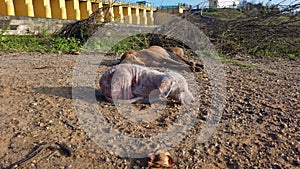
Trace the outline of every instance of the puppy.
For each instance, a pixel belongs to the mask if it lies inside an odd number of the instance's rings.
[[[184,104],[189,104],[193,102],[194,98],[191,92],[189,91],[187,82],[183,76],[175,72],[170,72],[164,73],[141,66],[132,64],[120,64],[111,68],[104,73],[100,79],[99,83],[100,85],[100,89],[102,93],[108,101],[117,104],[128,104],[136,102],[143,103],[147,103],[159,100],[161,97],[165,98],[169,97]]]

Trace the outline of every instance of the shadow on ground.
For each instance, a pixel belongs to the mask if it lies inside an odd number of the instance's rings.
[[[95,101],[101,102],[106,100],[105,99],[104,97],[101,93],[100,90],[90,87],[84,87],[86,86],[78,87],[69,87],[64,86],[60,87],[41,87],[35,88],[36,93],[44,94],[49,95],[55,95],[53,96],[63,97],[67,99],[78,99],[83,100],[89,103],[95,103]]]

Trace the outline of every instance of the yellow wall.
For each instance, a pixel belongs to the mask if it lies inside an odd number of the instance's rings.
[[[81,19],[85,19],[89,17],[92,13],[92,9],[91,2],[89,1],[80,1],[79,3],[80,11],[80,15]]]
[[[103,7],[102,2],[100,3],[92,3],[92,11],[94,12],[100,8],[102,8]],[[103,11],[100,11],[100,12],[97,17],[97,21],[104,22],[104,16]]]
[[[152,20],[151,15],[155,9],[119,3],[103,2],[100,0],[0,0],[0,14],[4,15],[21,16],[27,16],[49,18],[67,19],[74,20],[86,19],[95,11],[100,8],[104,7],[104,9],[97,17],[97,20],[103,22],[104,20],[114,22],[115,20],[122,23],[125,22],[131,24],[146,24]],[[151,11],[152,13],[150,14],[145,14],[145,11]],[[104,10],[108,7],[109,10]]]
[[[139,12],[140,24],[146,25],[147,24],[147,20],[146,9],[139,9]]]
[[[153,12],[154,11],[151,10],[147,11],[146,16],[147,14],[147,25],[153,25],[154,23],[154,19]]]
[[[124,7],[123,9],[123,13],[124,19],[123,19],[125,23],[130,24],[132,24],[131,7]]]
[[[110,3],[105,3],[107,4],[103,4],[104,10],[104,20],[107,22],[114,22],[114,15],[113,8]]]
[[[139,9],[137,8],[131,8],[132,22],[132,24],[140,24]]]
[[[34,11],[34,16],[37,17],[45,17],[45,10],[43,0],[33,0],[33,5],[35,10]]]
[[[103,7],[102,3],[92,3],[92,8],[93,12],[97,10],[98,9]]]
[[[80,14],[79,1],[77,0],[66,0],[66,7],[67,15],[67,19],[76,20],[80,20]]]
[[[25,0],[13,0],[15,15],[20,16],[27,16],[27,8],[25,2]]]
[[[50,0],[32,0],[33,5],[34,9],[34,16],[37,17],[51,18],[52,16],[51,9]]]
[[[122,24],[124,20],[123,19],[124,17],[123,10],[122,6],[115,6],[113,7],[114,17],[114,21],[121,22]]]
[[[66,9],[65,4],[65,0],[52,0],[50,1],[51,9],[51,13],[53,18],[56,18],[67,19]]]
[[[7,5],[5,1],[6,0],[0,0],[0,15],[6,15],[8,13],[7,10]]]

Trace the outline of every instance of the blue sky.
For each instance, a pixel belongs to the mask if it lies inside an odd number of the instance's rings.
[[[146,0],[149,2],[153,5],[155,6],[166,5],[175,5],[179,3],[185,3],[191,5],[203,4],[204,3],[209,1],[207,0]],[[291,2],[300,2],[300,0],[271,0],[271,4],[276,4],[280,2],[285,1],[284,4],[289,4]],[[268,2],[270,0],[246,0],[249,2],[256,3],[263,2],[264,4]],[[141,1],[139,0],[120,0],[123,1],[128,2],[132,2]]]

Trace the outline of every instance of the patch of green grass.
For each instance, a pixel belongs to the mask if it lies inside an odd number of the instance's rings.
[[[224,63],[228,63],[244,67],[253,68],[259,69],[259,70],[267,72],[273,72],[274,74],[274,71],[267,68],[263,66],[252,63],[242,61],[233,59],[229,59],[224,57],[220,57],[220,60]]]
[[[252,63],[249,63],[233,59],[223,58],[222,56],[221,61],[224,63],[229,63],[245,67],[255,67],[256,65]]]
[[[143,34],[139,34],[132,36],[128,37],[124,37],[124,38],[117,41],[115,39],[111,39],[112,42],[115,42],[113,46],[110,48],[108,53],[123,53],[131,49],[135,50],[139,50],[147,48],[147,47],[155,45],[165,47],[171,47],[175,46],[184,47],[188,47],[183,45],[185,44],[180,41],[175,39],[175,38],[164,35],[149,33],[148,34],[142,33]],[[101,46],[107,47],[107,45],[103,45]]]
[[[287,57],[294,58],[299,56],[300,54],[300,47],[299,49],[300,43],[300,38],[296,38],[291,37],[287,38],[278,38],[271,41],[264,41],[257,50],[257,47],[256,49],[252,48],[253,50],[249,52],[250,54],[254,55],[270,57]]]
[[[300,56],[300,38],[299,33],[300,15],[288,13],[277,13],[279,9],[261,6],[263,4],[256,4],[252,10],[222,9],[208,9],[203,11],[203,15],[213,19],[211,20],[200,20],[207,23],[207,25],[204,24],[199,27],[209,36],[219,52],[228,55],[233,55],[238,53],[264,57],[281,57],[296,58]]]
[[[131,49],[136,50],[140,50],[148,47],[149,45],[149,40],[146,35],[143,34],[139,34],[134,36],[128,37],[122,40],[115,45],[114,45],[110,51],[110,52],[115,53],[123,53]]]
[[[75,38],[68,38],[70,39],[63,38],[56,36],[44,36],[22,35],[0,35],[0,51],[17,52],[39,52],[43,53],[64,52],[70,52],[79,50],[80,47]]]
[[[237,9],[225,9],[227,8],[222,9],[212,8],[213,9],[208,9],[208,10],[203,12],[203,16],[204,16],[212,18],[218,18],[220,20],[227,21],[236,19],[244,16],[244,14],[240,11]]]

